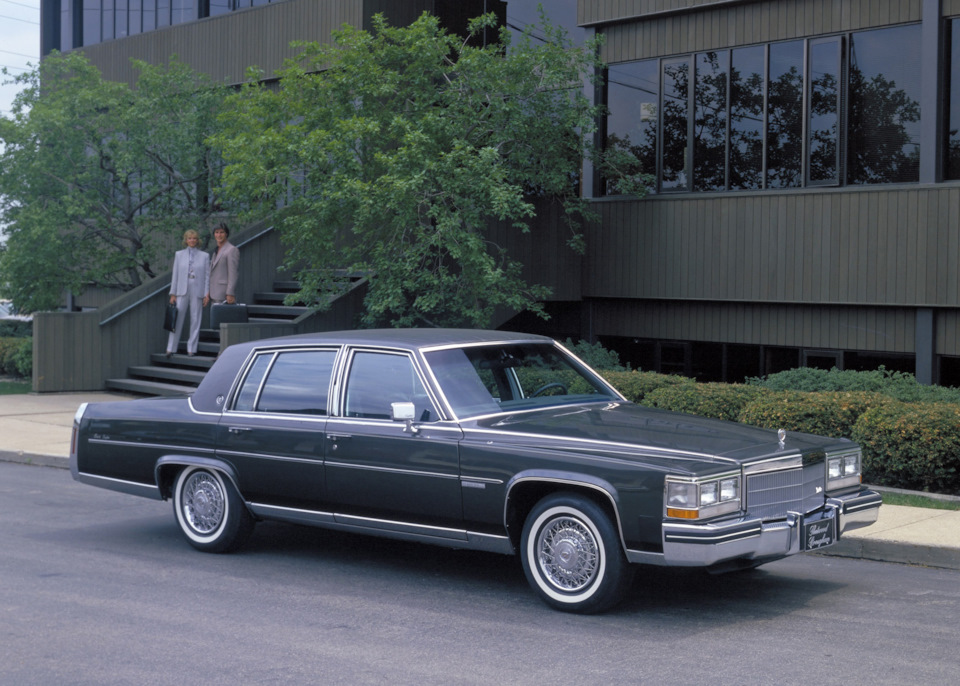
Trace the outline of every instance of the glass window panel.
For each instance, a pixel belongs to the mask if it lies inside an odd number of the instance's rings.
[[[950,36],[948,44],[950,51],[948,65],[949,71],[947,89],[945,94],[948,110],[945,117],[947,129],[944,139],[947,147],[944,164],[944,174],[946,179],[953,180],[960,179],[960,20],[955,19],[949,22]]]
[[[800,187],[802,179],[803,84],[803,41],[770,44],[769,53],[767,124],[767,188]]]
[[[662,141],[661,186],[662,190],[689,190],[689,168],[688,131],[689,109],[689,84],[690,62],[689,58],[663,60],[662,77],[662,129],[660,141]]]
[[[101,0],[86,0],[83,4],[83,46],[93,45],[101,42],[101,37],[102,33],[101,26]]]
[[[851,36],[850,44],[848,142],[848,182],[854,184],[914,182],[919,180],[920,107],[920,24],[858,33]]]
[[[171,5],[171,24],[174,25],[194,20],[198,18],[198,11],[197,4],[198,0],[172,0]]]
[[[115,37],[114,28],[114,0],[102,0],[101,31],[101,41],[111,40]]]
[[[261,354],[255,359],[248,372],[244,380],[234,405],[234,411],[251,411],[254,409],[258,392],[264,375],[268,367],[270,362],[273,358],[273,354]]]
[[[278,354],[276,360],[270,369],[256,408],[260,412],[272,412],[293,414],[326,415],[330,381],[333,367],[336,357],[336,351],[308,351],[286,352]]]
[[[656,59],[615,65],[608,68],[606,92],[608,113],[606,119],[606,137],[604,143],[605,151],[617,148],[632,154],[639,162],[635,169],[629,169],[628,173],[656,175],[657,129],[657,113],[659,98],[659,64]],[[608,195],[618,194],[615,180],[603,179],[603,194]]]
[[[73,22],[72,3],[63,3],[61,6],[60,45],[60,50],[63,52],[74,48],[73,41]]]
[[[216,16],[227,13],[233,10],[234,0],[210,0],[209,7],[209,16]]]
[[[128,24],[129,34],[132,35],[138,34],[142,32],[142,5],[146,0],[129,0],[129,7]]]
[[[695,59],[696,73],[694,105],[694,189],[701,191],[725,190],[726,186],[727,95],[727,84],[729,56],[729,51],[698,53]]]
[[[142,28],[144,32],[155,30],[157,27],[157,0],[143,0]]]
[[[170,0],[157,0],[157,28],[168,26],[170,25],[170,17],[171,9]]]
[[[762,189],[765,51],[763,45],[733,50],[731,54],[730,85],[730,111],[729,186],[731,190]]]
[[[429,399],[409,357],[405,355],[359,352],[353,358],[346,386],[346,416],[351,417],[382,419],[392,419],[392,402],[414,402],[417,421],[436,421],[439,416]]]
[[[128,36],[128,0],[114,0],[115,4],[114,19],[114,27],[115,37],[119,39]]]
[[[810,184],[838,183],[839,119],[840,55],[840,37],[825,40],[810,42],[810,99],[808,149],[808,169]]]

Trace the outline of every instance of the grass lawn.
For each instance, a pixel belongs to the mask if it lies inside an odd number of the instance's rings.
[[[15,381],[7,379],[0,379],[0,395],[21,394],[25,394],[31,392],[31,382],[27,381]]]
[[[882,502],[885,504],[934,509],[951,510],[960,510],[960,501],[948,501],[925,497],[918,495],[881,492]]]

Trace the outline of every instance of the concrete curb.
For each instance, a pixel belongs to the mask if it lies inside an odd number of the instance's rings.
[[[817,553],[818,555],[897,563],[918,566],[956,570],[960,570],[960,549],[919,544],[863,538],[854,538],[847,536],[829,548]]]
[[[69,458],[29,453],[20,451],[16,452],[0,450],[0,461],[6,462],[65,469],[69,469]]]

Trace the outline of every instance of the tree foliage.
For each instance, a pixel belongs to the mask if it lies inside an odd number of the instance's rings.
[[[77,293],[90,285],[131,289],[153,275],[169,258],[171,237],[188,227],[202,229],[218,203],[209,190],[219,182],[219,160],[203,142],[210,135],[227,92],[174,59],[159,67],[136,61],[139,72],[136,88],[103,79],[98,69],[79,53],[46,56],[39,67],[16,78],[23,88],[14,102],[12,119],[0,118],[0,204],[7,242],[0,256],[1,287],[24,312],[58,307],[65,289]]]
[[[569,212],[572,245],[579,244],[579,169],[597,112],[584,96],[583,82],[594,70],[592,46],[574,48],[561,30],[544,24],[545,41],[534,44],[527,35],[512,45],[505,29],[498,42],[482,45],[480,29],[495,25],[491,15],[473,21],[466,39],[444,31],[433,16],[425,14],[407,28],[391,27],[378,15],[370,32],[344,26],[330,45],[300,44],[301,54],[281,71],[278,88],[263,84],[258,73],[231,101],[215,141],[228,163],[224,173],[225,193],[239,200],[256,199],[255,214],[274,217],[289,251],[287,267],[298,273],[303,290],[296,297],[322,308],[327,294],[338,287],[335,268],[363,271],[371,276],[364,324],[486,326],[495,306],[539,311],[547,289],[523,281],[520,264],[489,239],[488,221],[507,221],[519,231],[527,231],[535,196],[562,197]]]

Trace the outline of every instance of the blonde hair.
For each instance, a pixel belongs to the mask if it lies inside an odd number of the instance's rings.
[[[195,237],[199,240],[199,232],[193,229],[189,229],[184,232],[183,237],[183,246],[186,247],[188,246],[187,240],[191,237]]]

